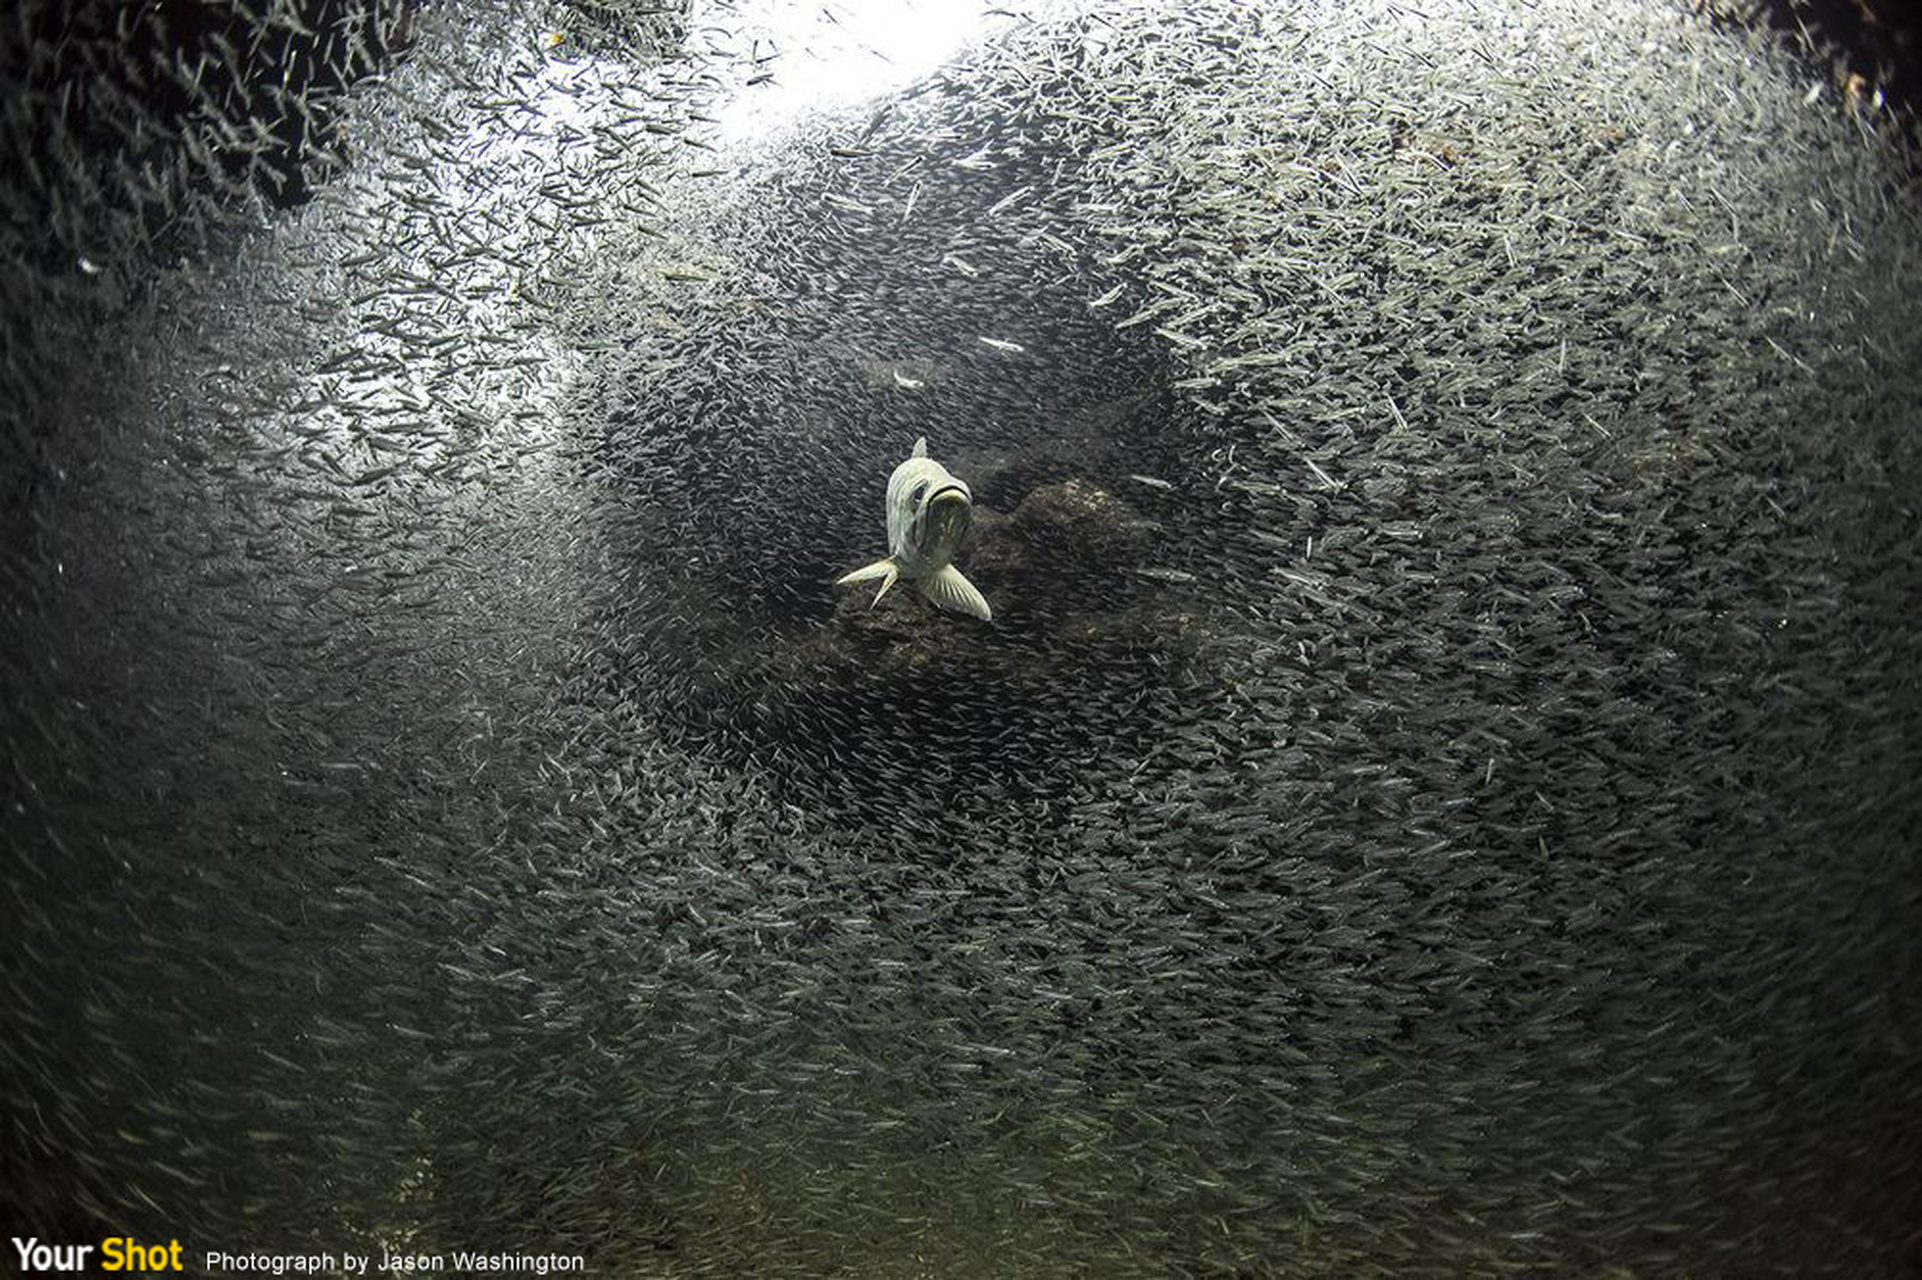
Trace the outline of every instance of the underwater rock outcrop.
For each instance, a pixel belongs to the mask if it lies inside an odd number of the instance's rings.
[[[981,490],[1016,502],[1007,512],[977,501],[972,527],[959,560],[1004,607],[994,623],[969,625],[943,615],[908,591],[891,592],[877,604],[859,587],[837,590],[830,624],[801,632],[787,652],[765,656],[768,669],[796,671],[858,655],[866,663],[909,674],[934,663],[970,664],[984,657],[987,626],[1031,633],[1048,640],[1125,639],[1142,643],[1166,643],[1172,652],[1191,656],[1202,630],[1205,604],[1195,591],[1154,590],[1143,585],[1189,586],[1196,575],[1157,563],[1155,535],[1163,529],[1122,498],[1079,478],[1024,487],[1021,477],[1035,465],[1014,454],[976,455],[968,474],[981,476]],[[1033,674],[1045,679],[1053,663],[1039,650],[1028,659],[1042,664]],[[1018,658],[996,672],[1020,680],[1023,666]]]

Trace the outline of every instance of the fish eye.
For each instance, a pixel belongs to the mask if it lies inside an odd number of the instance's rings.
[[[916,484],[910,491],[909,496],[910,502],[919,503],[925,494],[928,488],[928,482],[924,481]]]

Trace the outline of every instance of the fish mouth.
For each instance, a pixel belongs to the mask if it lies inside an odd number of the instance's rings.
[[[971,505],[971,496],[966,486],[957,481],[943,486],[928,497],[926,505],[930,510],[938,503],[945,501],[958,501],[965,505]]]
[[[971,521],[971,496],[965,484],[952,482],[944,485],[926,499],[918,522],[917,546],[924,559],[944,564],[956,551]]]

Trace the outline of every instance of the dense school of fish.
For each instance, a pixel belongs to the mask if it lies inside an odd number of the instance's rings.
[[[252,47],[239,35],[120,82],[30,21],[61,6],[30,0],[8,28],[7,142],[0,294],[0,831],[0,1218],[85,1240],[98,1227],[223,1248],[583,1253],[596,1274],[695,1276],[1886,1273],[1922,1251],[1922,981],[1922,699],[1922,436],[1922,215],[1912,154],[1776,46],[1657,1],[1011,0],[941,67],[912,73],[858,4],[370,4],[385,32],[308,136],[312,199],[274,199],[250,162],[279,144],[216,88]],[[959,561],[994,604],[993,624],[928,615],[931,662],[880,666],[840,643],[833,577],[873,557],[887,471],[925,434],[991,519],[1055,482],[1154,522],[1153,557],[1125,566],[1073,555],[1019,587]],[[314,5],[257,0],[261,27],[305,36]],[[1184,647],[1104,617],[1194,618]],[[180,85],[191,110],[152,118],[141,83]],[[98,81],[24,73],[18,59],[75,57]],[[779,96],[825,66],[841,98]]]

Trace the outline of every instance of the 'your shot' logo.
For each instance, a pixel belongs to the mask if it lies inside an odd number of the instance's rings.
[[[99,1269],[106,1271],[178,1271],[182,1269],[180,1243],[176,1239],[165,1245],[143,1245],[130,1238],[109,1237],[97,1247],[100,1256]],[[96,1246],[89,1244],[50,1245],[41,1243],[38,1238],[12,1237],[22,1273],[78,1271],[87,1266],[89,1256],[96,1252]]]

